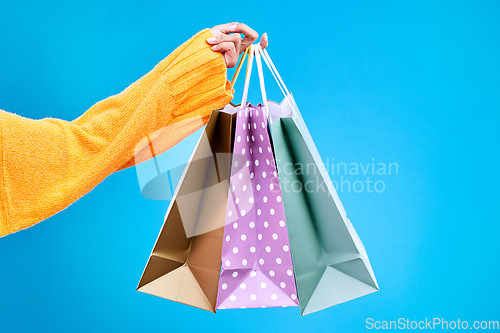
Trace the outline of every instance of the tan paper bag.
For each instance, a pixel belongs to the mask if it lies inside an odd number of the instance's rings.
[[[165,221],[136,290],[214,312],[215,310],[223,240],[231,157],[232,140],[236,120],[233,106],[229,105],[223,110],[214,110],[200,139],[185,169],[166,215]]]

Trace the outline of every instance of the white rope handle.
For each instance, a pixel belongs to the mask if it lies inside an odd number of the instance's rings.
[[[241,109],[247,104],[248,93],[254,57],[255,57],[258,72],[260,88],[265,111],[264,110],[270,124],[270,112],[268,104],[261,59],[263,59],[273,76],[285,98],[288,102],[291,108],[294,119],[297,114],[295,106],[288,97],[290,93],[266,50],[263,50],[259,44],[251,44],[250,48],[248,61],[248,65],[242,99],[240,107]]]
[[[248,61],[248,66],[246,74],[244,87],[240,109],[242,109],[245,105],[247,101],[249,85],[251,76],[253,60],[253,45],[249,45],[250,49]]]
[[[262,70],[261,54],[262,50],[259,44],[255,44],[255,51],[256,61],[258,72],[260,84],[261,93],[265,111],[263,111],[268,119],[269,124],[270,122],[270,116],[265,87],[264,81],[263,68]]]
[[[261,48],[262,59],[263,57],[264,61],[271,72],[274,78],[285,98],[288,102],[292,110],[293,115],[294,119],[297,115],[296,108],[292,103],[289,98],[287,98],[290,93],[285,84],[274,64],[271,59],[267,51],[268,50],[262,50]],[[260,49],[260,44],[259,47]]]
[[[268,50],[262,50],[262,56],[266,64],[271,72],[277,83],[280,89],[285,97],[289,94],[289,91],[286,86],[275,66],[270,57],[267,51]]]

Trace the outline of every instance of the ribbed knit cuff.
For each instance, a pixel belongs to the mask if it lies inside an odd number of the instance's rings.
[[[180,46],[170,55],[167,63],[157,65],[165,67],[161,69],[164,76],[162,81],[169,86],[169,94],[175,101],[175,107],[171,108],[173,118],[170,122],[175,122],[189,118],[201,118],[206,121],[214,109],[222,108],[233,99],[234,90],[227,79],[227,68],[221,53],[212,51],[206,39],[213,36],[209,29],[204,29]]]
[[[155,156],[164,152],[200,128],[203,124],[207,122],[213,110],[222,108],[232,100],[234,92],[227,78],[227,69],[221,53],[212,51],[206,39],[213,36],[209,29],[205,29],[195,35],[175,50],[167,57],[157,64],[151,72],[138,81],[144,81],[139,86],[149,86],[147,102],[155,101],[155,112],[148,114],[150,127],[148,140],[153,140]],[[134,159],[128,161],[117,170],[126,168],[143,161],[136,149]],[[137,102],[139,98],[134,97],[130,99]],[[134,94],[135,89],[129,89],[130,93]]]

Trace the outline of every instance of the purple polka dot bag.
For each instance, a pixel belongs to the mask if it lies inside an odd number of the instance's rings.
[[[217,299],[217,308],[241,308],[298,306],[293,270],[281,192],[269,136],[267,122],[262,105],[255,106],[247,105],[237,112],[235,138],[233,152],[233,160],[227,209],[226,223],[222,253],[222,266]]]

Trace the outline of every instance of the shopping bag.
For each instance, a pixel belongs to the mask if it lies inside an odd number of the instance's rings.
[[[268,131],[268,124],[265,107],[261,104],[254,106],[246,104],[253,60],[253,52],[251,47],[243,95],[236,122],[231,175],[222,253],[222,262],[217,301],[217,309],[232,308],[281,307],[298,305],[283,204],[279,181]],[[262,74],[260,54],[257,54],[258,71]],[[264,103],[266,103],[265,90],[261,89]],[[262,75],[260,75],[262,89],[263,85]]]
[[[230,157],[232,144],[231,140],[235,121],[235,114],[214,110],[182,176],[166,215],[165,221],[136,290],[215,312],[226,208],[229,179]]]
[[[232,308],[242,308],[298,306],[283,203],[274,159],[268,132],[267,120],[264,114],[262,105],[255,106],[247,105],[243,101],[237,117],[233,153],[233,158],[222,253],[222,265],[217,298],[217,309]],[[251,64],[248,71],[248,77],[251,72]],[[244,163],[242,168],[237,167]]]
[[[304,315],[380,290],[363,245],[346,214],[326,169],[295,103],[265,49],[262,56],[286,97],[281,104],[269,103],[269,109],[271,121],[271,130],[282,192],[296,283],[301,312]]]
[[[235,106],[231,104],[222,109],[213,111],[190,157],[186,157],[195,133],[171,149],[176,151],[166,154],[167,158],[155,160],[155,147],[164,152],[163,135],[176,135],[176,126],[188,126],[194,130],[200,126],[200,119],[194,118],[154,133],[143,140],[136,148],[135,154],[139,181],[142,193],[152,199],[164,199],[173,196],[166,214],[165,221],[140,280],[137,290],[168,299],[215,312],[226,207],[230,165],[235,123]],[[245,52],[232,79],[231,86],[233,86],[247,53]],[[180,166],[173,167],[171,156],[177,156]],[[188,162],[180,175],[179,170],[185,162]],[[179,184],[174,192],[172,187],[175,182]]]

